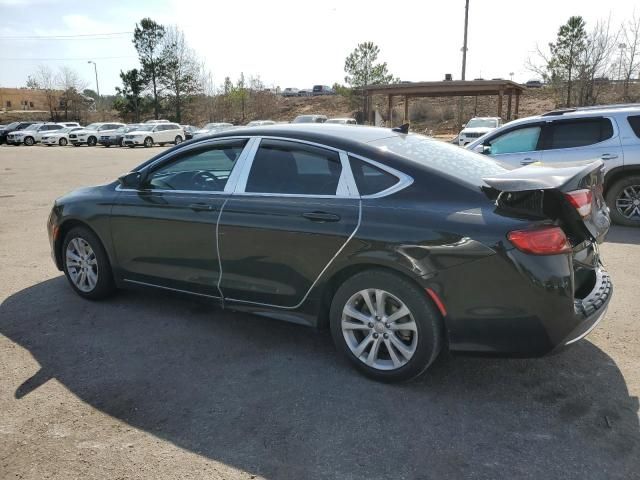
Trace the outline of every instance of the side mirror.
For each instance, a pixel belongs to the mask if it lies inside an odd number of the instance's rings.
[[[485,155],[490,155],[491,151],[491,146],[486,144],[484,144],[481,149],[481,153]]]
[[[123,188],[132,189],[139,189],[142,183],[142,176],[140,172],[130,172],[118,178],[118,180]]]

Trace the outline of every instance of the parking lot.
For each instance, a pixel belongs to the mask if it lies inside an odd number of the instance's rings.
[[[640,321],[638,289],[640,258],[640,230],[614,227],[601,251],[614,282],[615,293],[606,318],[588,339],[559,354],[541,359],[496,359],[443,355],[420,381],[399,385],[376,384],[360,375],[336,355],[329,333],[223,310],[199,300],[146,291],[123,291],[107,302],[90,303],[74,293],[51,261],[45,225],[53,199],[79,186],[109,182],[163,148],[1,147],[0,155],[0,479],[266,478],[271,479],[411,479],[474,478],[625,479],[640,478],[640,426],[638,417],[640,388]]]

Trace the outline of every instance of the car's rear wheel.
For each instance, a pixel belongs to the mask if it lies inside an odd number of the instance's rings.
[[[146,137],[144,141],[144,147],[148,148],[153,146],[153,139],[150,137]]]
[[[24,139],[24,144],[28,146],[33,146],[35,143],[35,141],[33,137],[32,137],[29,136]]]
[[[59,142],[58,142],[60,146],[67,146],[68,142],[66,138],[62,137],[63,138],[60,138]]]
[[[330,314],[331,330],[335,345],[359,371],[374,379],[387,382],[408,380],[421,374],[436,359],[441,347],[441,317],[425,293],[408,279],[396,274],[381,270],[368,270],[355,275],[342,284],[333,297]]]
[[[97,138],[92,136],[90,136],[87,140],[87,145],[92,147],[96,145],[97,143]]]
[[[115,290],[110,264],[102,244],[96,235],[86,227],[75,227],[69,231],[65,237],[62,247],[63,268],[66,276],[73,289],[82,297],[93,300],[105,298]]]
[[[183,140],[181,136],[179,135],[175,137],[174,141],[175,145],[177,145],[181,143],[182,143]]]
[[[606,201],[610,209],[612,219],[615,223],[620,225],[640,227],[640,176],[630,176],[614,183],[608,190],[606,196]]]

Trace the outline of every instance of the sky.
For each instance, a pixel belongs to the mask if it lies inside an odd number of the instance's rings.
[[[390,73],[406,81],[442,80],[447,72],[460,79],[464,18],[464,0],[405,0],[401,2],[386,0],[329,0],[304,2],[287,0],[250,1],[128,0],[84,0],[0,0],[0,87],[21,87],[41,63],[55,70],[67,65],[75,70],[95,90],[94,66],[87,61],[96,61],[101,94],[113,94],[120,83],[119,71],[139,67],[131,33],[141,18],[150,17],[159,23],[176,25],[184,31],[187,41],[210,71],[216,84],[222,84],[226,75],[235,80],[241,74],[259,76],[266,86],[309,88],[315,84],[344,83],[344,59],[362,41],[372,41],[380,47],[379,60],[387,63]],[[589,26],[608,18],[615,27],[640,10],[637,0],[539,0],[532,2],[509,0],[470,0],[467,69],[467,79],[499,77],[523,82],[536,76],[526,68],[528,58],[534,58],[536,45],[544,46],[554,39],[558,29],[571,15],[582,15]]]

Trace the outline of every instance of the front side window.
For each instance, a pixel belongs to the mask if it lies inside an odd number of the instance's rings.
[[[605,140],[613,136],[613,128],[609,119],[602,118],[595,119],[568,121],[562,121],[551,123],[546,149],[552,149],[573,148],[587,146],[595,144]]]
[[[220,192],[224,190],[230,174],[245,145],[246,140],[239,140],[186,153],[178,159],[155,170],[150,174],[147,180],[147,188],[154,190],[180,190],[187,191]]]
[[[342,169],[338,153],[320,148],[285,141],[263,140],[254,158],[244,192],[253,193],[292,194],[307,195],[336,195]]]
[[[506,154],[524,152],[535,151],[538,143],[541,131],[541,126],[532,126],[511,131],[489,141],[490,145],[490,155]]]

